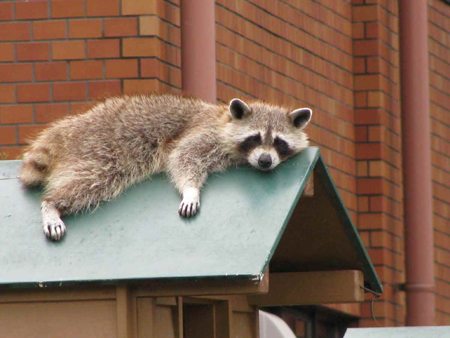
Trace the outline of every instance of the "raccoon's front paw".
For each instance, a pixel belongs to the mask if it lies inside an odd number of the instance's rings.
[[[60,219],[58,220],[48,220],[44,221],[43,230],[46,237],[52,240],[57,241],[61,240],[64,235],[66,231],[66,227],[64,223]]]
[[[179,207],[178,212],[180,216],[189,218],[190,217],[194,216],[198,211],[200,207],[200,194],[198,189],[194,188],[188,188],[183,191],[183,199]]]

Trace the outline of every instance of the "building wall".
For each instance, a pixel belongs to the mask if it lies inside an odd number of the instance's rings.
[[[405,321],[405,307],[404,292],[398,292],[396,285],[404,282],[404,268],[402,190],[401,153],[400,87],[398,19],[398,2],[378,0],[374,1],[361,1],[353,0],[353,32],[355,121],[358,209],[358,228],[384,287],[384,292],[376,306],[374,313],[377,319],[384,326],[404,325]],[[362,304],[362,315],[361,326],[376,326],[372,313],[370,301]]]
[[[429,32],[430,84],[431,143],[432,156],[433,212],[435,259],[436,305],[436,320],[438,325],[450,325],[450,319],[450,33],[450,6],[438,0],[428,0]]]
[[[177,2],[157,0],[149,2],[129,0],[38,0],[29,2],[19,1],[0,2],[0,155],[10,159],[19,157],[28,139],[44,128],[48,123],[65,116],[85,111],[94,100],[117,94],[154,91],[177,90],[181,89],[179,9]]]
[[[217,98],[219,102],[228,102],[231,98],[260,99],[294,108],[310,107],[314,110],[313,121],[307,129],[313,145],[319,146],[332,175],[384,285],[385,291],[374,307],[378,322],[385,326],[405,325],[405,294],[396,287],[405,280],[403,233],[399,41],[397,0],[216,0],[216,17]],[[55,120],[67,115],[80,113],[92,105],[95,100],[111,95],[159,91],[181,91],[180,48],[180,0],[38,0],[30,2],[0,1],[0,158],[14,159],[20,156],[29,138]],[[450,113],[450,53],[449,49],[450,7],[439,0],[429,0],[429,27],[431,122],[435,243],[437,324],[450,324],[450,254],[449,248],[450,180]],[[376,326],[371,311],[372,296],[368,294],[366,302],[361,305],[332,305],[334,309],[361,316],[360,326]]]
[[[356,179],[353,100],[351,5],[344,1],[338,1],[330,5],[325,5],[326,1],[316,1],[226,0],[217,0],[216,5],[217,75],[218,101],[228,102],[232,97],[244,97],[261,99],[294,108],[311,107],[315,113],[307,132],[314,144],[320,146],[323,154],[344,199],[352,217],[356,220]]]

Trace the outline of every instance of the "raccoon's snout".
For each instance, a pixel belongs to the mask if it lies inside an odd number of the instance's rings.
[[[268,171],[274,169],[280,162],[278,155],[274,149],[269,147],[258,147],[252,151],[247,158],[248,162],[257,169],[264,171]]]
[[[259,157],[258,161],[258,165],[262,168],[260,169],[266,169],[266,170],[270,168],[272,164],[272,159],[270,155],[271,154],[264,153]]]

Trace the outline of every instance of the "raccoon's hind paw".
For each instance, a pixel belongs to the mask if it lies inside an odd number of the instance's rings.
[[[52,240],[57,241],[61,240],[64,235],[66,231],[66,227],[64,223],[60,219],[58,220],[47,220],[44,222],[43,229],[44,233],[47,238]]]
[[[183,193],[183,199],[179,207],[178,212],[180,216],[190,218],[188,217],[193,217],[198,211],[200,207],[200,197],[199,190],[195,188],[187,188]]]

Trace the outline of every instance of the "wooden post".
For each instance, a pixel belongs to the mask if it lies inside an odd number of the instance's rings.
[[[117,338],[132,338],[132,327],[131,304],[131,297],[129,289],[127,285],[120,285],[116,287],[117,316]]]

